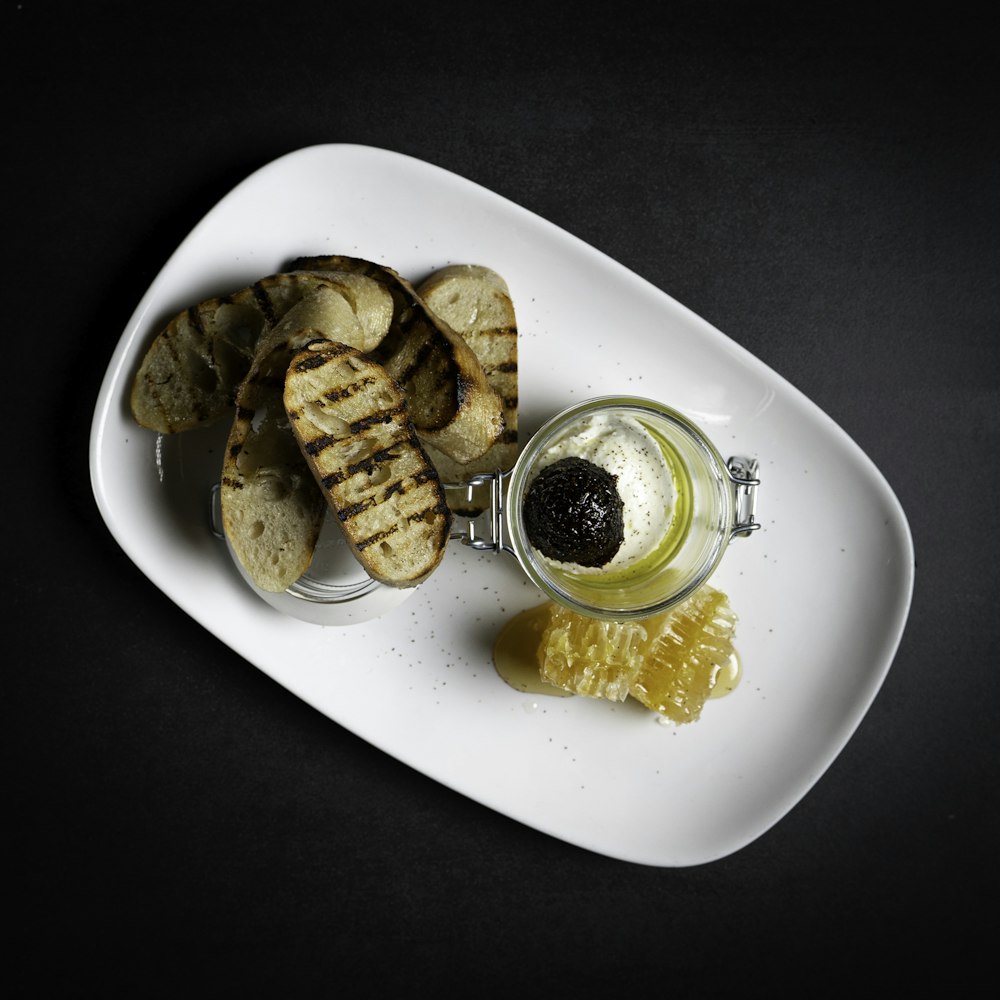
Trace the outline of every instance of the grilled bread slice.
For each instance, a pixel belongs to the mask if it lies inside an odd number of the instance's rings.
[[[500,437],[503,431],[503,414],[500,398],[490,385],[479,360],[464,339],[428,309],[411,284],[391,268],[362,259],[339,255],[298,258],[289,265],[294,271],[333,272],[353,271],[380,281],[393,295],[394,315],[389,333],[372,355],[402,388],[406,396],[411,420],[422,440],[458,462],[467,463],[484,454]]]
[[[449,535],[451,518],[439,478],[416,434],[403,390],[381,365],[349,345],[316,343],[294,356],[285,377],[284,405],[301,450],[319,482],[355,556],[373,578],[393,587],[412,587],[426,579],[441,562]]]
[[[490,268],[473,264],[456,264],[437,269],[416,286],[417,293],[429,309],[463,337],[479,360],[489,383],[500,398],[505,425],[502,435],[482,456],[465,463],[457,462],[429,444],[426,449],[445,483],[462,483],[474,474],[511,469],[518,455],[518,331],[515,310],[508,286],[502,276]]]
[[[285,375],[291,358],[308,343],[333,339],[361,346],[371,342],[373,331],[365,330],[347,298],[334,286],[320,286],[288,310],[283,319],[261,338],[252,364],[237,393],[237,407],[224,456],[220,493],[222,524],[230,546],[257,587],[268,592],[282,592],[304,573],[312,559],[326,509],[325,497],[303,457],[288,423],[283,401]]]
[[[392,312],[392,299],[385,286],[355,273],[319,275],[306,272],[273,274],[227,296],[211,298],[182,311],[167,323],[147,349],[134,378],[130,396],[131,413],[139,425],[155,431],[171,434],[210,424],[232,411],[237,390],[251,366],[259,340],[264,331],[276,324],[296,302],[322,287],[340,289],[364,325],[384,335]],[[365,349],[372,349],[378,341],[370,338]]]

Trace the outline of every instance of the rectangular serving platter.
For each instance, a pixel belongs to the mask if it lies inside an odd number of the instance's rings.
[[[164,595],[231,648],[327,717],[425,775],[511,818],[576,846],[624,861],[659,867],[695,866],[727,856],[761,836],[802,799],[848,742],[882,685],[901,637],[912,598],[914,555],[905,513],[880,471],[836,423],[782,377],[670,296],[584,242],[493,192],[432,164],[371,146],[329,144],[294,151],[254,172],[211,210],[172,255],[135,309],[112,355],[93,417],[90,458],[94,497],[115,540]],[[208,494],[220,471],[225,426],[163,438],[134,424],[127,404],[132,377],[149,343],[169,318],[190,304],[246,286],[303,254],[343,253],[386,264],[414,282],[446,263],[479,263],[497,270],[508,282],[518,315],[521,440],[563,407],[602,394],[640,395],[664,402],[691,417],[723,452],[760,459],[759,532],[733,543],[712,583],[726,592],[740,620],[736,637],[744,674],[734,693],[709,702],[698,722],[674,728],[634,703],[548,697],[516,691],[499,677],[492,663],[492,641],[513,615],[542,601],[511,558],[454,544],[431,579],[378,619],[326,628],[282,615],[249,590],[208,522]]]

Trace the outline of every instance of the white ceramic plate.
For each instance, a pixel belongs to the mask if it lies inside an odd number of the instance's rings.
[[[101,389],[93,423],[90,454],[94,494],[109,528],[130,558],[168,597],[234,650],[331,719],[431,778],[540,831],[607,856],[652,866],[687,866],[713,861],[744,847],[782,818],[818,780],[854,732],[886,677],[909,611],[914,569],[912,542],[903,510],[879,471],[835,423],[772,370],[667,295],[588,245],[503,198],[435,166],[390,152],[354,145],[321,145],[294,152],[257,171],[220,202],[177,249],[139,304],[119,341]],[[131,377],[150,340],[172,314],[204,298],[233,291],[281,268],[297,254],[345,253],[388,264],[413,281],[450,262],[486,263],[507,278],[519,317],[522,440],[558,409],[591,396],[622,393],[658,398],[693,417],[724,453],[760,457],[759,532],[733,543],[712,583],[727,592],[740,621],[737,637],[745,674],[734,694],[708,703],[699,722],[674,729],[636,705],[520,694],[500,679],[491,663],[492,640],[511,616],[541,600],[511,558],[453,545],[432,579],[377,620],[324,628],[281,614],[249,590],[209,524],[209,490],[218,473],[225,428],[161,438],[134,425],[127,408]]]

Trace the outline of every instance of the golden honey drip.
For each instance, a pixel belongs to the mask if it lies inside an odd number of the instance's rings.
[[[548,622],[548,606],[540,605],[517,614],[502,628],[495,641],[493,653],[494,664],[497,672],[508,685],[522,692],[563,697],[570,697],[572,692],[554,686],[542,676],[539,667],[539,655],[541,638]]]

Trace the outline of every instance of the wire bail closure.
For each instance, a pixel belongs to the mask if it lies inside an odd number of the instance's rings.
[[[452,532],[449,537],[477,550],[498,552],[502,550],[514,556],[514,550],[507,540],[506,525],[506,486],[511,472],[498,469],[494,472],[476,474],[463,484],[443,484],[447,500],[454,518]]]
[[[745,537],[761,527],[756,520],[757,492],[760,482],[758,476],[759,460],[740,456],[729,457],[726,465],[729,477],[736,490],[736,510],[731,537]]]

